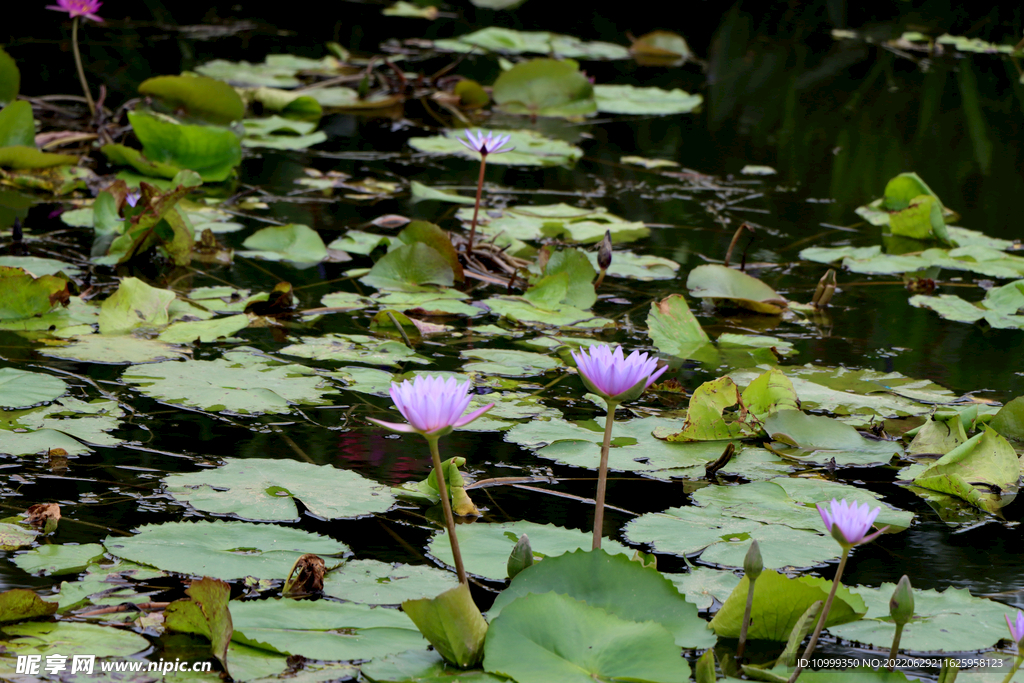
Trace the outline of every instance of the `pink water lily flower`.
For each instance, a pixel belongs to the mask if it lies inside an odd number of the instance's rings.
[[[667,370],[667,366],[658,368],[657,358],[635,351],[625,358],[621,345],[613,351],[610,346],[602,344],[570,352],[576,362],[580,374],[589,389],[604,398],[617,402],[632,400],[653,383]]]
[[[1020,646],[1021,641],[1024,640],[1024,612],[1017,610],[1015,619],[1012,623],[1009,615],[1004,615],[1011,634],[1012,640]]]
[[[466,140],[455,138],[462,144],[470,150],[478,152],[482,155],[504,153],[513,151],[515,147],[503,147],[510,141],[510,135],[495,135],[492,131],[488,131],[485,135],[482,130],[475,134],[471,130],[466,130]]]
[[[868,504],[848,503],[844,498],[841,502],[833,499],[830,504],[830,510],[825,508],[821,503],[816,506],[827,529],[836,540],[845,548],[870,542],[889,527],[884,527],[870,535],[866,535],[882,509],[879,507],[871,509]]]
[[[465,426],[493,407],[494,402],[468,414],[464,414],[471,400],[468,381],[460,384],[454,377],[445,378],[441,377],[417,376],[411,381],[407,380],[401,383],[392,383],[390,394],[396,406],[410,424],[395,423],[369,418],[373,422],[396,432],[415,433],[432,436],[442,436],[455,428]]]
[[[100,23],[104,21],[101,17],[96,14],[103,3],[98,0],[57,0],[58,5],[52,5],[45,7],[48,9],[66,12],[73,18],[81,16]]]

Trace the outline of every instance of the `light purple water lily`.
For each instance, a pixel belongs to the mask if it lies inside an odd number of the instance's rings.
[[[633,399],[653,383],[667,370],[667,366],[658,368],[657,359],[646,354],[635,351],[625,358],[621,345],[613,351],[610,346],[601,344],[570,352],[588,389],[606,398],[616,402]]]
[[[390,394],[396,406],[410,424],[395,423],[369,418],[373,422],[393,431],[407,433],[418,433],[428,436],[442,436],[455,428],[465,426],[496,405],[492,403],[470,413],[463,415],[471,400],[468,381],[460,384],[455,378],[417,376],[411,382],[407,380],[401,383],[392,383]]]
[[[1020,646],[1021,641],[1024,640],[1024,612],[1017,610],[1015,619],[1012,623],[1009,615],[1004,615],[1013,641]]]
[[[96,14],[103,3],[98,0],[57,0],[58,5],[51,5],[46,7],[47,9],[66,12],[73,18],[81,16],[96,22],[103,23],[104,20]]]
[[[889,527],[884,527],[870,535],[866,535],[882,509],[879,507],[871,509],[868,504],[848,503],[844,498],[841,502],[833,499],[830,504],[830,511],[821,504],[817,504],[817,508],[827,529],[831,534],[844,548],[848,548],[869,542],[885,531]]]
[[[467,141],[460,138],[456,138],[459,142],[469,149],[479,153],[484,156],[491,154],[499,154],[513,151],[515,147],[503,147],[510,141],[510,135],[495,135],[493,131],[488,131],[486,134],[482,131],[476,134],[469,130],[465,130]]]

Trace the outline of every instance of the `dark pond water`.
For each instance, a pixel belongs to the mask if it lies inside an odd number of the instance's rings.
[[[629,345],[649,343],[643,330],[650,300],[685,288],[686,272],[709,259],[721,259],[738,224],[748,220],[759,230],[747,256],[764,280],[790,299],[808,302],[825,267],[797,259],[804,247],[878,244],[880,231],[860,221],[853,209],[880,195],[890,176],[916,170],[961,218],[956,224],[1009,240],[1021,237],[1019,201],[1024,194],[1022,127],[1024,91],[1012,62],[991,56],[923,58],[855,41],[833,41],[822,24],[791,16],[766,34],[765,17],[734,8],[689,40],[708,63],[668,69],[639,67],[631,62],[587,63],[597,81],[676,87],[705,96],[702,111],[684,116],[603,118],[576,123],[542,120],[533,124],[543,133],[582,145],[587,156],[572,169],[488,169],[489,188],[519,203],[565,202],[607,207],[612,213],[653,225],[653,235],[638,249],[681,263],[677,279],[605,290],[630,304],[599,301],[595,312],[619,318],[622,328],[602,338]],[[119,434],[137,443],[76,459],[66,476],[49,475],[44,462],[33,458],[3,461],[3,502],[15,506],[46,500],[59,501],[81,523],[62,527],[61,542],[96,542],[113,529],[127,532],[141,524],[180,519],[185,511],[160,489],[163,473],[195,470],[195,460],[225,456],[290,458],[353,469],[381,482],[396,483],[426,476],[429,460],[425,444],[384,434],[364,422],[371,406],[388,407],[387,400],[344,394],[337,405],[305,411],[315,423],[279,416],[241,423],[157,404],[136,394],[132,401],[141,418]],[[908,292],[898,277],[840,273],[839,290],[823,324],[813,328],[752,315],[727,315],[691,304],[708,330],[755,330],[792,340],[798,352],[786,364],[847,365],[929,379],[958,393],[1003,402],[1024,393],[1023,333],[949,322],[907,304]],[[837,470],[839,481],[864,484],[917,515],[914,527],[854,553],[844,579],[873,586],[909,574],[919,588],[961,587],[1023,606],[1018,502],[1004,509],[1005,520],[951,529],[920,498],[891,483],[895,469]],[[321,39],[333,39],[370,53],[383,38],[424,36],[423,27],[411,20],[381,20],[374,5],[342,4],[352,17],[331,37],[323,27],[279,35],[266,23],[209,41],[153,24],[112,22],[109,28],[89,27],[84,50],[95,72],[119,98],[150,75],[179,72],[213,58],[260,60],[269,52],[321,55]],[[435,125],[415,101],[397,118],[331,115],[320,126],[331,138],[314,152],[254,154],[244,162],[240,180],[277,195],[289,192],[306,167],[379,177],[394,176],[470,189],[478,167],[470,161],[413,157],[404,141]],[[474,479],[551,472],[563,482],[547,488],[587,498],[592,495],[593,472],[554,465],[492,434],[458,433],[445,440],[446,453],[464,455]],[[306,518],[300,527],[348,542],[358,557],[421,563],[428,534],[419,509],[409,508],[371,519],[329,523]],[[457,225],[444,206],[398,199],[373,203],[269,203],[268,219],[312,225],[327,241],[382,214],[397,213]],[[351,262],[298,271],[288,265],[237,259],[233,268],[190,275],[192,286],[220,283],[263,290],[276,281],[292,282],[303,307],[316,307],[322,294],[358,286],[342,277]],[[568,499],[503,486],[474,493],[487,521],[522,519],[587,530],[592,508]],[[23,68],[24,93],[75,92],[67,54],[55,54],[52,42],[20,37],[7,46],[18,61],[40,63],[37,74]],[[690,170],[758,191],[733,205],[726,198],[619,163],[623,154],[674,160]],[[688,503],[683,485],[624,476],[610,483],[609,501],[638,514]],[[16,367],[43,366],[116,383],[120,369],[45,359],[22,337],[0,333],[0,357]],[[561,30],[625,43],[611,19],[591,18],[573,26],[534,23],[537,15],[523,14],[521,28]],[[570,379],[544,394],[572,420],[598,417]],[[0,587],[52,587],[52,580],[30,576],[0,559]],[[334,314],[317,324],[322,332],[364,332],[367,319]],[[251,329],[243,333],[247,344],[273,353],[287,343],[283,334]],[[464,341],[430,346],[438,369],[457,369]],[[944,270],[942,289],[976,301],[984,294],[969,274],[954,282]],[[459,71],[490,83],[498,69],[492,58],[470,57]],[[675,375],[691,389],[718,374],[689,363]],[[1020,10],[1012,17],[989,17],[988,32],[1020,35]],[[61,227],[45,204],[31,209],[28,221],[35,227]],[[745,164],[771,165],[778,173],[763,179],[738,175]],[[444,19],[425,33],[429,38],[462,31]],[[447,63],[444,57],[406,67],[429,72]],[[661,555],[658,568],[682,571],[680,559]],[[621,528],[631,517],[612,511],[607,528]],[[494,127],[532,125],[495,115]],[[464,21],[484,25],[496,15],[483,12]],[[216,348],[196,351],[195,358],[215,358]],[[228,236],[238,247],[246,232]],[[890,21],[884,14],[855,19]],[[879,34],[900,29],[888,22]]]

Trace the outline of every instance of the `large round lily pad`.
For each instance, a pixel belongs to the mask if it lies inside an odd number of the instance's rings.
[[[6,409],[27,407],[40,403],[53,400],[63,395],[67,390],[66,384],[58,378],[48,374],[26,371],[8,367],[0,368],[0,408]]]
[[[687,279],[687,287],[691,296],[713,299],[717,304],[729,307],[738,307],[765,314],[778,315],[787,305],[785,299],[764,282],[738,270],[715,264],[697,266],[690,273]]]
[[[393,564],[370,560],[351,560],[327,574],[324,583],[324,594],[348,601],[370,604],[398,605],[407,600],[432,597],[457,586],[458,582],[454,574],[425,565]]]

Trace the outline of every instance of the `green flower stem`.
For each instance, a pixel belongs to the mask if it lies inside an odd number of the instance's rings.
[[[748,630],[750,623],[755,589],[756,577],[748,578],[749,583],[747,600],[737,649],[736,658],[738,659],[742,657],[746,647]]]
[[[842,556],[833,581],[832,587],[809,643],[803,654],[802,660],[807,660],[810,656],[815,648],[820,634],[823,629],[832,605],[837,589],[840,584],[840,580],[850,553],[850,547],[844,547]],[[804,668],[798,663],[797,668],[788,680],[788,683],[794,683]]]
[[[1007,676],[1003,679],[1002,683],[1009,683],[1024,661],[1024,654],[1018,654],[1014,664]]]
[[[468,256],[472,255],[473,246],[477,224],[479,208],[481,204],[482,192],[485,174],[486,156],[482,154],[480,168],[476,198],[471,226],[471,230],[467,247],[466,252]]]
[[[429,444],[440,496],[456,569],[460,583],[467,584],[468,582],[464,567],[456,533],[454,518],[442,468],[438,445],[439,438],[425,435]]]
[[[894,660],[898,653],[901,637],[905,624],[903,623],[897,623],[895,632],[889,655],[889,660]],[[894,669],[890,665],[889,670]]]
[[[614,414],[618,403],[606,399],[607,413],[599,470],[598,486],[595,501],[595,508],[593,542],[592,546],[594,550],[600,549],[603,532],[603,523],[607,475],[607,468],[611,437],[614,421]]]
[[[79,79],[91,114],[94,118],[96,114],[96,107],[86,80],[79,49],[78,40],[78,29],[80,17],[74,17],[72,28],[72,46]]]

